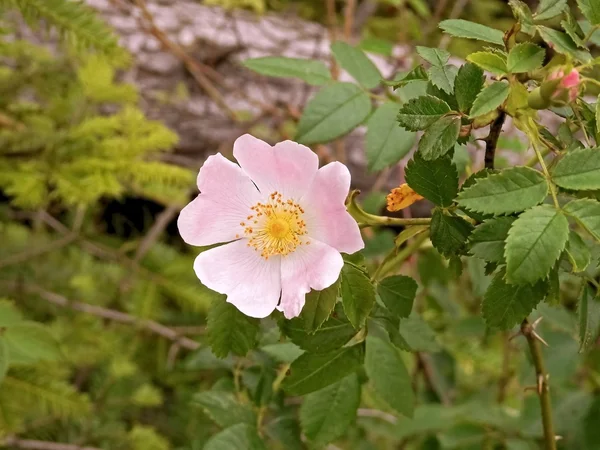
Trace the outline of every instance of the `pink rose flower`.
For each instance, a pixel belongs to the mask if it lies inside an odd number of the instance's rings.
[[[246,133],[235,141],[233,153],[240,165],[231,162],[219,154],[210,156],[200,170],[197,181],[200,194],[180,212],[178,227],[183,240],[190,245],[203,246],[221,243],[225,244],[201,253],[195,260],[194,269],[201,282],[206,286],[227,296],[227,300],[248,316],[259,318],[267,317],[277,307],[287,318],[299,316],[305,302],[305,295],[312,289],[321,290],[331,286],[338,278],[344,262],[339,252],[353,253],[365,247],[357,224],[346,210],[344,203],[350,187],[350,175],[346,166],[338,162],[333,162],[319,169],[317,155],[305,146],[287,140],[272,146]]]

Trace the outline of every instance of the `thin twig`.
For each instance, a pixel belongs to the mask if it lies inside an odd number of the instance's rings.
[[[355,15],[356,7],[356,0],[346,0],[346,6],[344,12],[344,39],[348,42],[350,41],[352,33]]]
[[[25,290],[38,295],[43,299],[55,305],[72,309],[76,311],[82,312],[123,324],[133,325],[151,332],[172,341],[181,347],[191,350],[195,350],[201,347],[199,343],[186,337],[180,335],[172,329],[155,321],[146,319],[141,319],[123,312],[85,303],[72,301],[61,295],[53,292],[47,291],[40,287],[36,286],[25,286]]]
[[[397,424],[397,419],[394,415],[378,410],[363,408],[359,408],[357,411],[357,415],[360,417],[371,417],[380,419],[385,421],[391,424]]]
[[[540,400],[545,446],[546,450],[556,450],[556,437],[553,424],[551,400],[549,390],[548,380],[549,376],[546,371],[543,359],[541,346],[539,341],[535,336],[536,334],[534,328],[525,317],[521,325],[521,332],[527,340],[536,373],[537,390]]]
[[[507,114],[503,111],[499,111],[497,116],[490,126],[490,131],[488,135],[484,140],[486,145],[484,160],[484,167],[488,169],[493,169],[494,167],[495,154],[499,137]]]
[[[232,120],[237,122],[238,118],[233,110],[229,108],[223,96],[214,86],[204,73],[201,65],[177,44],[173,41],[160,29],[155,24],[154,18],[148,9],[144,0],[134,0],[148,24],[150,33],[160,41],[164,48],[168,50],[183,62],[198,84],[207,94]]]
[[[48,442],[46,441],[32,440],[20,439],[16,437],[9,437],[0,442],[0,445],[7,447],[11,447],[19,449],[42,450],[102,450],[96,447],[81,446],[72,444]]]
[[[436,388],[434,381],[434,375],[433,370],[429,356],[422,352],[416,352],[415,356],[417,360],[417,369],[421,372],[426,383],[430,390],[439,396],[441,403],[445,406],[451,405],[450,399],[446,393],[441,390]]]
[[[141,241],[132,260],[139,263],[142,259],[157,241],[164,230],[174,218],[180,210],[181,206],[177,204],[173,204],[164,209],[157,217],[155,221]]]

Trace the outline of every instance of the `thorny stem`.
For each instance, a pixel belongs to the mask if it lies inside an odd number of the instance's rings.
[[[497,143],[507,114],[503,111],[499,111],[498,115],[491,125],[489,135],[485,139],[486,147],[484,161],[485,168],[489,169],[493,169],[494,167],[495,152],[497,147]]]
[[[556,437],[554,431],[551,401],[549,390],[548,381],[549,376],[546,371],[542,355],[542,351],[540,342],[535,336],[533,327],[525,317],[521,325],[521,332],[527,340],[530,351],[533,361],[536,373],[537,391],[539,396],[542,413],[542,421],[543,425],[545,446],[546,450],[556,450]]]

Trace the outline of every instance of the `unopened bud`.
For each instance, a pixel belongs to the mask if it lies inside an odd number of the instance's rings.
[[[579,73],[576,69],[572,69],[567,73],[561,68],[551,73],[541,85],[540,87],[532,91],[529,95],[528,102],[529,106],[535,109],[545,109],[551,106],[563,106],[576,100],[579,94],[580,84],[580,78]]]

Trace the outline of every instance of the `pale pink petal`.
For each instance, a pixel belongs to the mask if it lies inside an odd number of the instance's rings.
[[[235,141],[233,153],[242,168],[250,177],[263,194],[270,194],[277,191],[285,196],[283,197],[297,199],[306,193],[318,169],[318,156],[307,147],[291,141],[280,142],[273,147],[262,141],[246,133]]]
[[[253,248],[248,246],[245,238],[201,253],[195,260],[194,269],[198,277],[203,284],[214,291],[227,295],[227,301],[237,307],[241,312],[250,317],[261,318],[267,317],[277,306],[281,290],[281,257],[275,256],[265,259]]]
[[[322,290],[332,285],[338,278],[343,265],[343,260],[339,252],[327,245],[314,239],[307,239],[311,243],[301,245],[292,253],[281,259],[281,283],[282,289],[281,302],[278,308],[289,319],[299,315],[305,303],[305,296],[311,289]]]
[[[236,235],[243,235],[243,226],[240,225],[251,212],[250,208],[262,198],[255,186],[250,179],[241,169],[238,165],[226,159],[219,153],[208,158],[200,170],[197,181],[201,193],[181,211],[178,220],[178,227],[183,240],[188,244],[201,246],[230,241],[236,239]]]
[[[306,212],[304,218],[307,225],[308,236],[323,242],[334,248],[338,251],[351,254],[365,247],[357,224],[347,211],[344,202],[350,189],[350,174],[346,166],[338,162],[333,162],[323,167],[319,170],[307,195],[301,199],[301,203]]]

